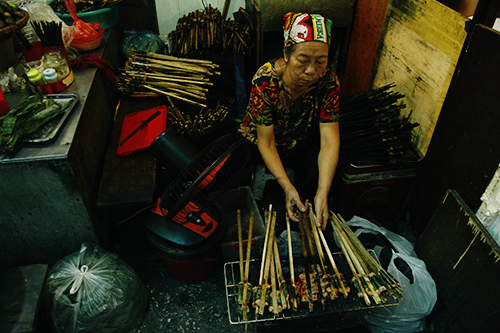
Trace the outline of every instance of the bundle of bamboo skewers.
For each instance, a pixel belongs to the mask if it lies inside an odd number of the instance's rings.
[[[300,302],[309,303],[309,311],[313,311],[314,302],[320,301],[324,309],[328,300],[335,300],[341,292],[347,299],[350,288],[343,276],[339,271],[322,231],[315,226],[315,218],[311,207],[308,213],[300,213],[299,221],[302,238],[303,260],[302,270],[296,279],[291,238],[290,223],[287,217],[288,248],[290,271],[290,283],[287,282],[284,276],[276,239],[275,235],[276,213],[270,204],[269,211],[265,211],[266,231],[260,267],[259,283],[252,287],[248,280],[249,274],[250,248],[252,234],[251,230],[253,223],[253,214],[250,218],[249,235],[245,269],[243,265],[242,237],[239,237],[240,247],[240,272],[241,280],[238,286],[238,302],[245,321],[247,321],[250,310],[249,303],[255,308],[255,318],[263,316],[266,311],[277,317],[283,310],[290,309],[296,312]],[[240,219],[238,214],[239,235],[241,235]],[[317,262],[316,253],[319,257],[320,263]],[[325,257],[325,251],[328,256],[328,262]]]
[[[390,84],[379,88],[340,99],[340,120],[341,142],[340,159],[346,162],[358,165],[384,165],[405,164],[417,161],[419,157],[410,148],[413,129],[420,124],[410,122],[411,113],[406,117],[402,116],[400,111],[407,106],[399,102],[405,95],[390,90],[396,85]]]
[[[214,109],[203,107],[197,113],[192,116],[179,110],[174,104],[169,96],[166,96],[170,104],[170,108],[168,108],[168,122],[173,126],[181,133],[185,134],[190,140],[195,140],[214,132],[219,127],[220,127],[227,117],[230,111],[228,104],[232,104],[230,100],[226,105],[221,98]]]
[[[347,262],[353,274],[352,280],[347,282],[338,267],[331,252],[322,230],[316,227],[316,218],[310,204],[307,212],[298,212],[302,246],[302,258],[298,258],[302,265],[294,268],[294,256],[292,250],[290,223],[287,216],[288,249],[290,272],[290,279],[288,284],[284,276],[276,239],[274,234],[276,225],[276,213],[270,204],[269,211],[265,211],[266,230],[258,283],[253,286],[249,280],[250,259],[253,222],[254,217],[252,212],[250,217],[247,246],[246,259],[244,260],[240,212],[238,210],[239,259],[241,280],[237,286],[237,302],[244,321],[248,321],[248,315],[250,311],[250,304],[254,309],[256,319],[268,313],[275,316],[288,309],[297,311],[300,303],[308,303],[309,312],[313,311],[315,302],[319,302],[325,310],[328,301],[336,300],[341,294],[347,298],[351,289],[350,284],[354,285],[357,291],[357,296],[363,299],[368,306],[372,304],[372,300],[377,304],[388,302],[388,294],[395,299],[402,299],[403,292],[398,281],[394,279],[364,247],[347,225],[340,215],[331,214],[330,220]]]
[[[188,57],[194,55],[198,55],[205,52],[228,53],[245,53],[249,47],[251,40],[251,29],[250,25],[234,21],[223,19],[221,13],[218,9],[209,5],[202,11],[196,11],[184,16],[178,20],[176,30],[169,34],[169,38],[171,42],[171,54],[180,57]]]
[[[218,65],[210,61],[193,59],[179,58],[166,55],[149,52],[137,51],[132,51],[124,66],[117,78],[118,84],[118,90],[123,94],[129,95],[145,93],[146,92],[165,95],[197,106],[208,107],[201,102],[206,101],[206,95],[208,88],[214,84],[210,80],[210,77],[221,74],[217,71]]]
[[[365,301],[367,305],[371,304],[370,296],[378,305],[386,300],[386,295],[389,293],[392,297],[402,299],[403,297],[403,291],[399,282],[392,277],[366,249],[349,227],[345,221],[340,215],[336,215],[330,211],[330,220],[336,236],[353,274],[352,281],[358,293],[358,297],[362,297]]]

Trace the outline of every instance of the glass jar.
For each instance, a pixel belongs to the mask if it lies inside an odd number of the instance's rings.
[[[43,75],[45,80],[47,84],[55,83],[55,82],[59,81],[59,78],[57,73],[55,69],[53,68],[47,68],[43,70]]]
[[[69,66],[67,61],[65,57],[62,56],[61,52],[57,51],[56,51],[44,54],[43,59],[44,69],[50,68],[54,68],[59,78],[65,78],[70,72]]]

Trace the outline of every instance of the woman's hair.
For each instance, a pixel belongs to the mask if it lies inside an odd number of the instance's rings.
[[[284,56],[287,58],[291,58],[290,57],[293,52],[295,48],[295,45],[297,44],[293,44],[293,45],[286,47],[283,49]]]

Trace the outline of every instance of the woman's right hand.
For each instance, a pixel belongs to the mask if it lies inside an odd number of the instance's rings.
[[[295,187],[291,186],[285,190],[286,208],[288,215],[291,220],[295,222],[299,222],[299,217],[295,210],[295,207],[301,211],[306,213],[306,206],[301,202],[300,197]]]

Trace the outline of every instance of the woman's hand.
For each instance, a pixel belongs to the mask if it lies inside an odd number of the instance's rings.
[[[325,230],[327,223],[329,219],[328,200],[327,195],[323,195],[317,194],[314,199],[314,209],[316,216],[316,223],[317,227],[323,229],[321,230]]]
[[[295,222],[299,222],[299,217],[297,213],[295,211],[295,207],[301,211],[306,213],[306,206],[301,202],[300,197],[295,187],[291,186],[285,190],[286,206],[286,210],[290,219]]]

